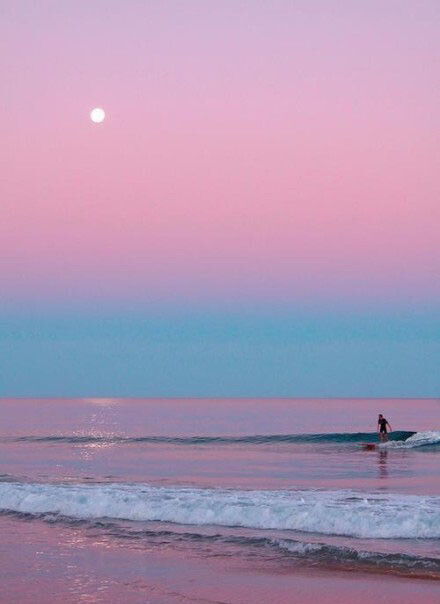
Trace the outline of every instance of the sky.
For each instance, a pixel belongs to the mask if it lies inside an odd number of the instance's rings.
[[[439,396],[440,334],[440,111],[440,3],[432,1],[223,0],[92,0],[0,0],[0,396]],[[96,105],[106,110],[105,122],[94,125],[88,114]]]

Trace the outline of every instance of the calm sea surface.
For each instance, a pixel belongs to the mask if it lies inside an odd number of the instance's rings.
[[[128,602],[220,601],[211,595],[217,588],[192,579],[190,565],[221,565],[237,572],[261,571],[272,577],[297,573],[356,573],[360,576],[393,577],[403,585],[415,580],[432,587],[440,578],[440,400],[339,400],[145,399],[7,400],[0,400],[0,602],[78,601],[93,602],[119,601],[125,597]],[[383,413],[394,429],[389,444],[365,451],[361,443],[378,441],[375,431],[378,412]],[[267,595],[260,600],[241,594],[239,587],[222,602],[264,601],[273,593],[266,582]],[[164,584],[182,585],[189,582],[180,592],[164,590]]]

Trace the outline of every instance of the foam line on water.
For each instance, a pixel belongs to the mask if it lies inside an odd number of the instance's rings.
[[[400,553],[388,553],[360,550],[343,546],[335,546],[322,543],[310,543],[291,540],[272,540],[273,544],[282,550],[286,550],[296,558],[303,559],[316,564],[334,564],[353,567],[371,567],[379,570],[403,572],[408,574],[427,573],[438,578],[440,571],[440,559],[436,558],[411,555]]]
[[[367,493],[345,490],[311,490],[285,491],[206,489],[183,487],[159,487],[147,485],[86,485],[1,482],[0,487],[0,511],[23,513],[35,515],[48,514],[87,520],[106,518],[137,521],[160,521],[188,525],[210,525],[264,529],[291,530],[306,532],[367,538],[440,538],[440,497],[426,496]]]

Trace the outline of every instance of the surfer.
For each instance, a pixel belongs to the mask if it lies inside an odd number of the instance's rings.
[[[388,431],[387,427],[388,427],[390,432],[392,431],[392,427],[386,419],[382,414],[379,414],[378,419],[377,430],[379,433],[379,437],[381,442],[387,442],[388,440]]]

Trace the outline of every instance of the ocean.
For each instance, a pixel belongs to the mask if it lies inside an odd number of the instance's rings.
[[[425,602],[440,602],[440,400],[291,399],[1,399],[0,404],[0,602],[153,602],[219,602],[235,604],[251,602],[352,602],[353,597],[364,602],[411,602],[422,597]],[[361,443],[378,441],[376,426],[378,412],[384,414],[394,429],[389,442],[366,451]]]

